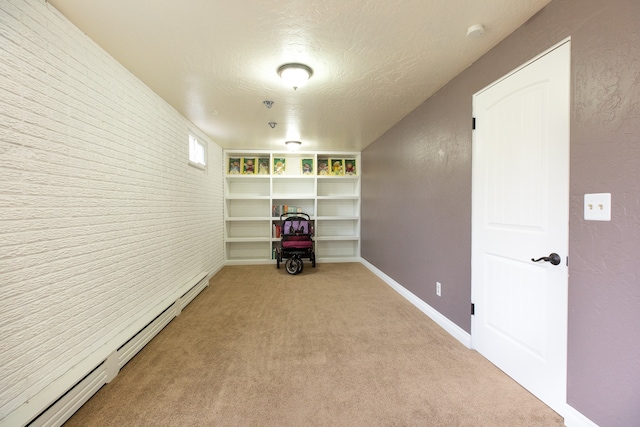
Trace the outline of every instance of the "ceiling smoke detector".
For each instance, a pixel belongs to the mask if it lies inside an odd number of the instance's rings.
[[[483,36],[485,32],[485,29],[483,25],[479,24],[477,24],[470,26],[467,30],[467,37],[472,38],[479,38]]]

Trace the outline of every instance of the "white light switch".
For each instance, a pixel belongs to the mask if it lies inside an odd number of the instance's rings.
[[[584,199],[584,220],[607,221],[611,220],[611,193],[598,193],[596,194],[585,194]]]

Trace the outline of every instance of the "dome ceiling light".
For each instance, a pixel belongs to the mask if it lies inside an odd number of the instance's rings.
[[[304,85],[313,74],[313,70],[306,65],[298,63],[289,63],[280,66],[277,70],[278,74],[286,84],[294,88],[294,90],[303,85]]]
[[[301,142],[300,141],[288,140],[290,141],[286,141],[285,143],[287,147],[290,151],[295,151],[301,146]]]

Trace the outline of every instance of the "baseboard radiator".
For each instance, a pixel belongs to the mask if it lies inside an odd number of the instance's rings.
[[[118,348],[62,395],[29,422],[20,424],[32,427],[55,427],[63,424],[87,401],[104,385],[114,379],[120,370],[129,361],[169,323],[203,290],[208,286],[209,275],[204,273],[198,276],[197,283],[161,313]],[[0,426],[5,426],[4,422],[10,420],[6,419],[0,422]]]

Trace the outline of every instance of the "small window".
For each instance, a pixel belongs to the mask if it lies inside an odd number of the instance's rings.
[[[195,137],[194,135],[190,134],[189,137],[189,161],[191,165],[204,169],[206,165],[206,145]]]

